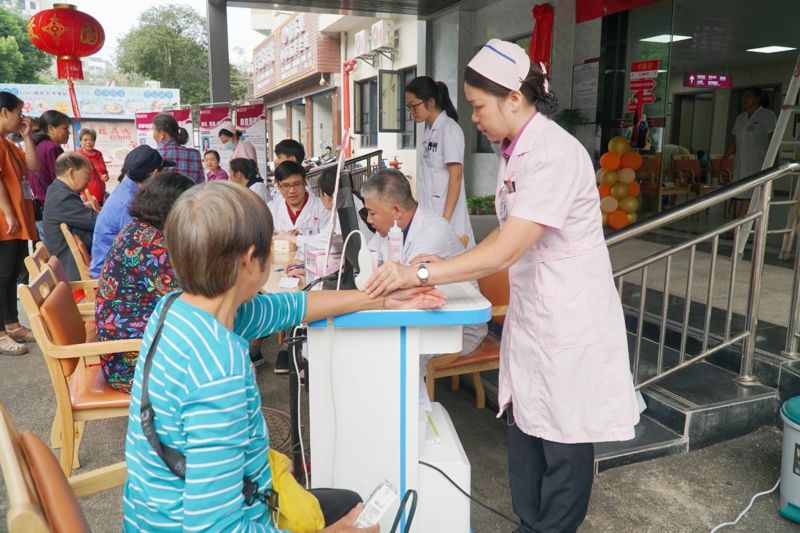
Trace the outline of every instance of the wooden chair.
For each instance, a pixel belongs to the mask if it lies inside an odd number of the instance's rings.
[[[33,253],[24,260],[30,279],[36,278],[46,266],[50,267],[57,281],[64,281],[69,284],[73,292],[73,296],[78,291],[82,292],[83,298],[76,298],[80,310],[82,314],[93,314],[95,308],[96,292],[98,284],[98,279],[70,281],[63,265],[57,256],[49,256],[42,262],[43,254],[36,255],[40,248],[46,252],[44,245],[40,241]],[[85,304],[80,301],[85,298]]]
[[[697,189],[702,177],[702,168],[699,162],[696,158],[684,158],[680,156],[675,156],[672,161],[671,169],[672,183],[662,182],[661,192],[661,196],[669,198],[670,207],[674,207],[678,196],[685,195],[688,201],[692,192]]]
[[[130,395],[108,387],[99,364],[99,356],[103,354],[140,350],[141,339],[132,339],[96,342],[96,332],[91,332],[93,322],[86,323],[72,297],[70,286],[65,281],[57,281],[51,269],[47,267],[28,285],[19,285],[20,299],[30,322],[36,341],[43,353],[56,397],[56,410],[51,433],[52,448],[61,448],[61,467],[68,477],[74,468],[79,468],[78,452],[85,421],[127,416]]]
[[[44,263],[45,265],[51,256],[44,243],[40,241],[35,244],[33,252],[24,259],[24,263],[31,279],[35,277],[42,270]]]
[[[66,479],[55,457],[45,443],[31,431],[19,433],[4,406],[0,403],[0,464],[8,497],[7,526],[9,533],[35,533],[60,532],[81,533],[90,531],[87,521],[79,505],[78,498],[89,496],[124,484],[126,477],[126,464],[122,462]]]
[[[451,390],[458,390],[460,383],[460,375],[471,374],[475,393],[475,406],[479,409],[485,407],[485,394],[480,375],[482,371],[499,369],[500,340],[490,332],[475,351],[460,357],[456,354],[447,354],[431,358],[427,364],[426,384],[429,400],[434,401],[435,385],[435,379],[443,377],[451,377]],[[503,270],[478,280],[480,291],[492,303],[492,320],[499,324],[503,323],[508,306],[510,291],[507,270]]]
[[[67,224],[63,223],[60,226],[63,236],[74,259],[82,280],[90,280],[94,279],[89,272],[89,266],[91,263],[91,257],[89,252],[86,248],[81,239],[72,234]]]

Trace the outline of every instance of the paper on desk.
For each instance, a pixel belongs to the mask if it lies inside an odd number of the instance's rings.
[[[299,284],[300,279],[299,278],[284,276],[286,277],[281,278],[279,282],[279,287],[288,289],[297,288]]]

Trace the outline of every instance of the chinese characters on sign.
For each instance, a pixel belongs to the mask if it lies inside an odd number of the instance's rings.
[[[732,87],[732,76],[725,74],[713,74],[693,72],[689,72],[684,75],[684,81],[683,85],[686,87],[719,89]]]

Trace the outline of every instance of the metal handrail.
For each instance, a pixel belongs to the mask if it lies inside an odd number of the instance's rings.
[[[640,236],[679,220],[683,219],[751,191],[764,184],[791,173],[800,173],[800,162],[791,162],[778,165],[710,192],[674,208],[667,210],[627,227],[608,234],[605,241],[609,247]]]
[[[631,226],[607,235],[606,242],[609,247],[628,241],[721,204],[750,191],[757,190],[749,214],[734,221],[622,267],[614,272],[615,283],[622,298],[626,276],[640,271],[638,311],[632,369],[637,390],[736,344],[742,342],[742,356],[739,382],[745,384],[756,382],[753,372],[756,334],[766,242],[772,183],[785,175],[800,173],[800,163],[792,162],[776,166],[721,188]],[[644,319],[646,312],[648,269],[661,261],[665,262],[658,350],[655,365],[655,373],[640,381]],[[670,280],[673,257],[686,250],[690,253],[688,267],[678,363],[665,369],[664,354],[670,297]],[[710,265],[705,314],[703,322],[701,352],[688,356],[686,352],[697,246],[707,242],[711,245]],[[717,261],[720,237],[733,230],[733,249],[723,338],[713,338],[718,344],[709,346]],[[731,331],[733,315],[732,311],[739,256],[737,252],[741,239],[748,240],[750,225],[754,225],[754,235],[747,308],[744,327],[739,331]],[[800,322],[800,266],[797,266],[790,319],[790,333],[787,338],[787,352],[797,353]]]

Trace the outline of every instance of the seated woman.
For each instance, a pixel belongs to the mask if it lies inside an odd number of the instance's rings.
[[[169,212],[177,198],[194,184],[189,178],[177,173],[161,173],[147,181],[136,193],[129,208],[132,218],[115,239],[109,251],[98,282],[96,309],[97,339],[102,340],[141,338],[150,315],[159,299],[168,292],[177,289],[178,285],[164,240],[163,229]],[[101,356],[101,363],[106,381],[113,388],[129,394],[138,352],[125,352]]]
[[[236,158],[231,160],[229,164],[231,170],[228,174],[230,181],[246,187],[256,193],[266,204],[271,200],[271,196],[263,180],[260,175],[256,162],[254,160],[243,158]]]
[[[128,476],[124,492],[124,530],[137,532],[141,523],[158,524],[159,530],[208,531],[262,531],[279,533],[266,503],[260,498],[246,500],[242,494],[245,478],[250,486],[257,482],[260,497],[273,487],[268,457],[269,435],[262,412],[259,389],[248,355],[248,341],[307,322],[354,311],[387,308],[440,308],[445,295],[429,287],[389,295],[382,299],[371,299],[359,291],[330,291],[259,294],[271,273],[272,216],[264,203],[256,194],[229,182],[210,182],[192,188],[180,197],[170,213],[164,231],[173,266],[184,292],[167,294],[156,307],[146,329],[132,388],[126,446]],[[329,491],[319,499],[327,527],[323,532],[378,531],[377,527],[357,531],[352,526],[359,510],[350,491]],[[155,452],[155,444],[184,456],[185,474],[177,476]],[[142,428],[143,374],[148,367],[147,393],[152,410],[150,441]],[[150,353],[162,311],[165,315],[158,340]]]
[[[63,153],[56,159],[54,168],[57,179],[49,186],[46,198],[42,222],[43,228],[43,241],[50,253],[57,256],[64,266],[70,280],[80,280],[80,275],[77,266],[60,227],[61,223],[66,223],[70,231],[78,237],[88,249],[92,249],[93,234],[98,213],[93,209],[85,204],[80,194],[89,183],[91,174],[91,163],[86,157],[76,152]]]

